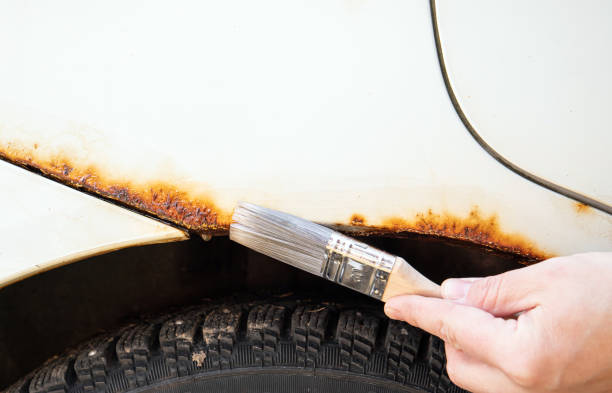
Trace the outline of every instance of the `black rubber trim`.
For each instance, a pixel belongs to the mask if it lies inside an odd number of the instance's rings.
[[[435,42],[440,68],[446,89],[450,99],[457,114],[470,134],[481,147],[492,157],[508,169],[524,178],[545,188],[581,203],[612,215],[612,206],[608,205],[604,203],[544,179],[525,170],[516,165],[504,157],[491,147],[478,133],[467,118],[459,103],[451,85],[444,59],[438,25],[435,0],[430,0],[430,6],[433,30]]]

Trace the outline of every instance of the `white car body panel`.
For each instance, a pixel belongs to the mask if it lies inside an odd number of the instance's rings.
[[[490,1],[482,0],[454,1],[437,1],[438,23],[446,66],[453,89],[463,110],[479,134],[499,153],[520,167],[548,180],[608,204],[612,205],[612,182],[609,175],[612,170],[612,49],[612,3],[608,1],[562,1],[546,0]]]
[[[459,239],[537,259],[590,250],[612,250],[612,215],[581,205],[512,173],[487,154],[468,134],[449,101],[438,63],[428,2],[422,1],[184,1],[170,4],[165,2],[109,1],[95,5],[70,0],[30,5],[19,3],[4,5],[0,17],[0,46],[4,59],[0,66],[0,154],[7,160],[37,168],[62,181],[111,198],[203,234],[226,231],[235,202],[245,200],[296,214],[322,223],[342,225],[361,232],[406,231]],[[611,178],[599,189],[610,190]],[[558,131],[574,132],[573,126]]]
[[[187,235],[180,230],[57,183],[0,160],[0,199],[2,203],[0,227],[0,288],[30,276],[86,257],[140,244],[153,244],[187,239]]]

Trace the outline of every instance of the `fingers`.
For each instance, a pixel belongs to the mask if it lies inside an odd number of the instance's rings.
[[[538,305],[532,294],[541,288],[542,278],[537,269],[527,267],[497,275],[477,279],[473,278],[463,279],[449,279],[442,282],[441,290],[443,298],[482,309],[495,316],[506,317],[532,308]]]
[[[480,309],[459,304],[443,299],[430,298],[412,295],[390,298],[385,307],[385,311],[390,318],[403,320],[441,338],[448,344],[479,360],[486,362],[493,366],[499,366],[510,353],[513,343],[515,331],[516,321],[498,318]]]
[[[498,369],[475,359],[463,352],[447,344],[445,347],[447,362],[446,368],[450,379],[457,385],[462,388],[474,393],[497,392],[521,392],[524,390],[518,386],[501,371]]]

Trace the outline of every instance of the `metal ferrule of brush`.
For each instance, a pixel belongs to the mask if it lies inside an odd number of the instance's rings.
[[[385,290],[389,276],[396,261],[396,257],[336,232],[331,235],[326,247],[327,257],[322,266],[321,272],[322,276],[330,280],[377,299],[381,299]]]

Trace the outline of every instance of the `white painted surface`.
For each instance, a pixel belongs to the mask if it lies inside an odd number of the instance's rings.
[[[612,206],[612,71],[612,2],[597,0],[578,1],[574,0],[521,0],[503,1],[469,0],[463,1],[443,0],[437,2],[439,29],[447,68],[453,88],[466,115],[482,137],[498,152],[517,165],[537,175]]]
[[[187,239],[184,232],[169,226],[69,188],[0,160],[0,217],[0,288],[23,278],[90,256],[130,246],[165,242]]]
[[[412,220],[416,214],[429,211],[466,217],[475,205],[485,217],[497,214],[502,231],[523,235],[546,253],[563,254],[589,250],[612,250],[612,217],[596,210],[577,214],[572,201],[532,184],[505,169],[481,149],[465,131],[447,97],[438,66],[427,1],[183,1],[169,5],[163,2],[108,1],[94,5],[66,0],[29,6],[14,2],[0,13],[0,46],[5,60],[0,63],[0,147],[43,162],[61,153],[83,168],[95,165],[107,179],[141,184],[161,180],[194,197],[209,197],[228,215],[238,200],[246,200],[326,223],[348,223],[353,212],[364,215],[369,225],[380,226],[390,217]]]

